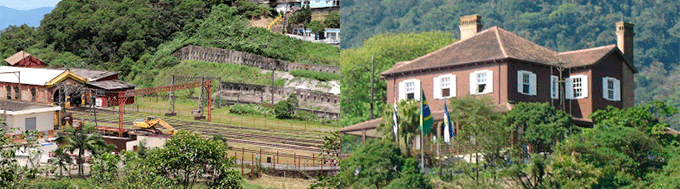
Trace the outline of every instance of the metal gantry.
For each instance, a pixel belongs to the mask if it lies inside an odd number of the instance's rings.
[[[206,81],[202,81],[173,85],[141,89],[131,90],[119,92],[118,96],[119,116],[119,137],[122,137],[123,131],[123,120],[124,106],[126,101],[131,97],[138,96],[155,93],[173,91],[194,88],[199,87],[203,88],[207,91],[207,95],[208,99],[207,103],[208,108],[206,121],[211,121],[211,110],[212,104],[211,97],[212,83],[210,79]]]

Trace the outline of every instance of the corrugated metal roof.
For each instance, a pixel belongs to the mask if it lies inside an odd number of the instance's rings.
[[[36,68],[13,67],[9,66],[0,66],[0,73],[5,72],[13,72],[20,71],[20,76],[21,84],[25,84],[43,86],[54,79],[58,76],[65,72],[65,70],[59,70]],[[14,74],[0,74],[0,82],[11,83],[19,83],[19,78]]]

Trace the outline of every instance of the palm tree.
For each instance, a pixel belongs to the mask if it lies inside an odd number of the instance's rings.
[[[60,169],[59,176],[63,176],[63,170],[66,169],[68,174],[69,178],[71,178],[71,173],[69,168],[68,170],[68,166],[72,164],[72,160],[68,154],[67,154],[63,148],[59,147],[54,152],[55,157],[57,158],[53,159],[52,164]]]
[[[78,172],[79,176],[83,177],[83,166],[84,160],[82,157],[86,150],[90,152],[95,155],[102,152],[102,151],[106,151],[110,148],[105,142],[99,133],[96,133],[96,128],[89,126],[81,126],[79,127],[65,127],[61,132],[59,136],[56,141],[60,146],[60,147],[72,153],[76,150],[78,150],[78,155],[76,159],[76,162],[78,166]]]
[[[420,114],[419,113],[419,101],[408,100],[410,101],[399,101],[397,106],[398,116],[398,132],[398,145],[401,151],[408,155],[411,155],[411,147],[413,143],[415,136],[420,134],[418,129],[419,129]],[[383,119],[381,123],[378,128],[378,131],[382,132],[383,139],[388,139],[394,141],[393,126],[393,105],[388,105],[383,113]]]

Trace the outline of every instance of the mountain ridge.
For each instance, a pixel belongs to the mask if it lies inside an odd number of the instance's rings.
[[[4,6],[0,6],[0,16],[1,14],[0,23],[0,30],[4,30],[11,25],[22,26],[20,25],[26,24],[32,27],[36,27],[40,25],[40,21],[44,18],[44,15],[50,13],[55,7],[43,7],[34,9],[26,10],[20,10]]]

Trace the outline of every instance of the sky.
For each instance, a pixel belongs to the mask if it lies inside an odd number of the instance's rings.
[[[15,9],[22,10],[27,10],[39,8],[44,7],[56,7],[57,3],[62,0],[0,0],[0,6],[3,6]]]

